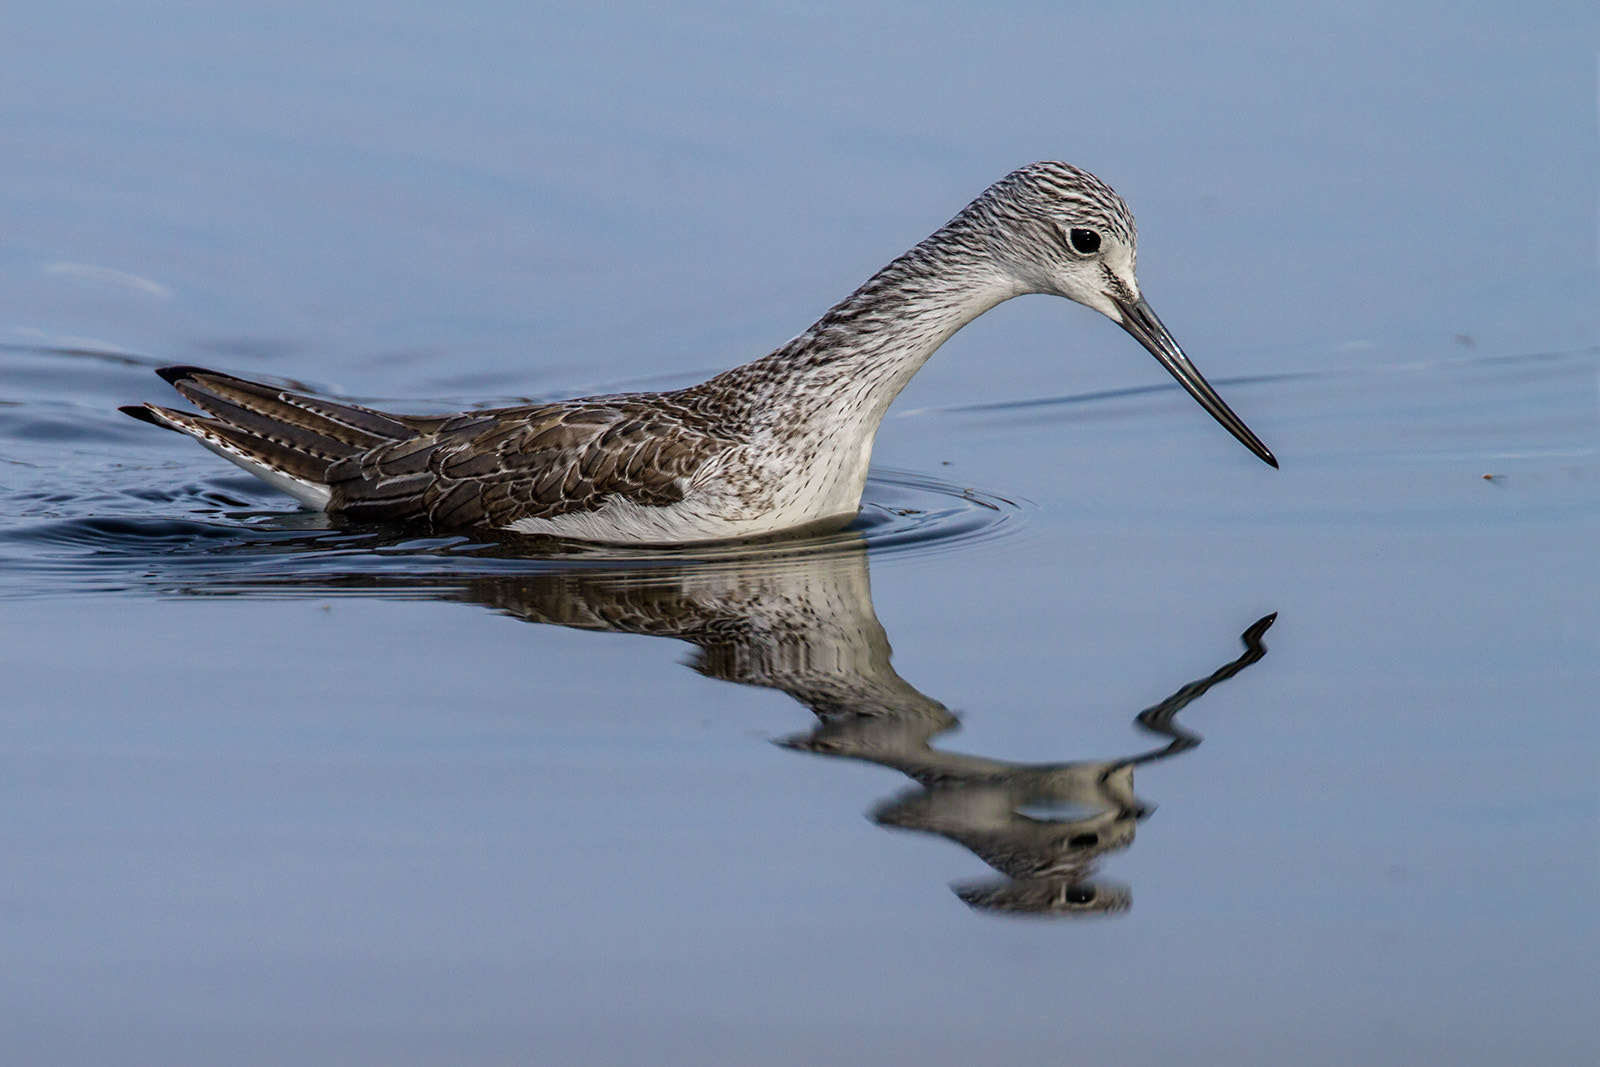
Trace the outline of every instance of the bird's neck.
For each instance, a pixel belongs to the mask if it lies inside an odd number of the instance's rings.
[[[811,419],[827,421],[828,414],[847,406],[855,416],[849,420],[870,437],[888,406],[937,348],[964,325],[1024,288],[996,262],[982,231],[965,213],[882,269],[800,335],[770,355],[712,380],[731,387],[750,401],[749,416],[758,423],[765,417],[795,423]]]

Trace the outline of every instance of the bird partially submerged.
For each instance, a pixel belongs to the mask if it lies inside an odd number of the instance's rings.
[[[1261,459],[1276,467],[1275,457],[1222,400],[1188,360],[1141,294],[1135,275],[1136,234],[1132,215],[1116,192],[1088,173],[1064,163],[1042,162],[1019,169],[993,185],[935,233],[882,269],[803,333],[769,355],[682,390],[591,397],[434,417],[398,415],[294,393],[199,367],[170,367],[157,372],[205,414],[193,414],[150,404],[122,408],[132,416],[183,433],[313,507],[360,520],[419,521],[435,527],[490,527],[590,541],[631,544],[674,544],[751,537],[799,528],[849,522],[859,508],[875,434],[890,403],[941,343],[977,316],[1014,295],[1045,293],[1066,297],[1105,314],[1139,340],[1210,414]]]

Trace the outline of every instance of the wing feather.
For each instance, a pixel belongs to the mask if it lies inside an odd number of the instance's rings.
[[[725,411],[693,393],[632,394],[438,416],[406,416],[314,397],[196,367],[169,367],[159,373],[206,414],[193,415],[149,405],[124,410],[142,419],[183,432],[307,501],[355,518],[382,521],[424,520],[436,526],[509,526],[520,521],[597,510],[615,498],[645,507],[677,504],[697,471],[737,445],[737,434]]]
[[[734,443],[693,417],[693,412],[662,412],[622,397],[478,413],[455,420],[439,420],[413,438],[387,443],[330,466],[331,509],[355,518],[377,520],[424,519],[438,526],[506,526],[525,518],[545,518],[598,509],[614,496],[641,506],[667,506],[683,499],[683,487],[702,465]]]

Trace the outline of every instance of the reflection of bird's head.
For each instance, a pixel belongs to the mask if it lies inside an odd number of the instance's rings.
[[[952,887],[956,894],[974,910],[1056,916],[1110,914],[1131,908],[1131,888],[1124,883],[1103,881],[1077,881],[1066,878],[995,881],[959,884]]]
[[[1127,847],[1135,838],[1136,810],[1114,804],[1090,802],[1055,818],[1040,805],[1053,800],[1003,780],[947,781],[937,787],[912,790],[879,806],[871,816],[878,824],[938,834],[963,845],[1000,873],[1019,879],[1083,877],[1098,856]],[[1018,777],[1026,783],[1030,777],[1027,768],[1018,768]],[[975,764],[990,763],[970,757],[954,757]]]

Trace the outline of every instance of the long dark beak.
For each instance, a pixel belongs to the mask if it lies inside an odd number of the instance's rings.
[[[1132,303],[1112,297],[1122,315],[1121,325],[1154,355],[1157,359],[1200,404],[1216,420],[1256,455],[1275,469],[1279,465],[1272,453],[1218,395],[1180,348],[1143,297]]]

